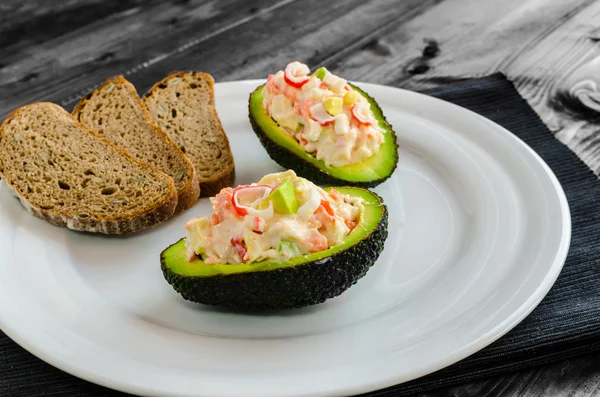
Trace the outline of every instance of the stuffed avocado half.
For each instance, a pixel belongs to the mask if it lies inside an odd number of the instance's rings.
[[[260,86],[249,97],[249,117],[253,129],[271,158],[283,167],[295,170],[299,175],[310,179],[315,183],[338,186],[345,185],[373,187],[388,179],[396,168],[398,159],[396,135],[376,101],[359,88],[321,68],[309,76],[308,66],[293,61],[284,70],[269,76],[266,84]]]
[[[211,216],[192,220],[186,225],[187,236],[161,252],[161,265],[164,277],[185,299],[199,303],[243,310],[286,309],[318,304],[343,293],[367,273],[382,251],[387,237],[387,209],[378,195],[368,190],[356,187],[339,187],[322,189],[303,178],[297,177],[293,171],[266,175],[259,183],[223,189],[212,201],[213,209]]]

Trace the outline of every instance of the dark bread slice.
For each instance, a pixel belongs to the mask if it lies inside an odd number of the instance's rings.
[[[147,106],[151,115],[169,136],[193,163],[200,182],[202,197],[213,196],[223,188],[232,185],[235,177],[234,160],[227,137],[224,131],[214,105],[214,81],[209,74],[194,72],[172,72],[170,75],[155,84],[144,97],[144,102]]]
[[[188,209],[194,205],[200,196],[200,189],[193,164],[173,142],[151,117],[146,107],[137,94],[135,87],[121,76],[114,76],[106,81],[95,90],[83,98],[75,107],[72,113],[78,120],[130,154],[139,160],[147,163],[173,178],[178,195],[178,203],[175,213],[179,213]]]
[[[171,178],[148,165],[139,161],[80,123],[61,107],[51,103],[35,103],[17,109],[8,116],[0,127],[0,175],[12,192],[29,212],[55,225],[67,227],[74,230],[112,234],[124,234],[153,226],[169,218],[173,213],[177,204],[177,194]]]

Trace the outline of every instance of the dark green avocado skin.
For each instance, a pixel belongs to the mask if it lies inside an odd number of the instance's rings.
[[[249,119],[253,130],[270,157],[274,161],[284,168],[294,170],[296,174],[309,180],[316,184],[330,186],[338,186],[349,185],[366,188],[374,187],[382,183],[391,177],[397,166],[397,154],[398,144],[393,130],[389,128],[393,135],[395,148],[396,158],[392,160],[394,163],[393,167],[387,175],[381,178],[364,182],[348,181],[334,177],[319,167],[302,159],[292,152],[280,146],[269,138],[260,127],[256,121],[251,109],[251,99],[254,92],[250,95],[249,108]],[[353,89],[357,91],[366,98],[380,110],[379,106],[374,99],[356,86],[351,85]],[[383,115],[383,120],[387,125],[387,121]]]
[[[344,292],[364,276],[377,259],[382,251],[388,234],[388,215],[386,207],[376,229],[355,244],[326,258],[311,262],[303,263],[289,268],[206,277],[194,277],[178,275],[167,268],[163,255],[161,255],[161,266],[165,279],[187,300],[204,304],[225,307],[242,311],[259,311],[298,308],[321,303]]]

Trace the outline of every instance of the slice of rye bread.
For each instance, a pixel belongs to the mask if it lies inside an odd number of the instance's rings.
[[[172,72],[170,75],[155,84],[143,98],[152,116],[169,136],[190,159],[194,165],[200,182],[202,197],[214,196],[224,187],[232,186],[235,175],[234,160],[227,137],[224,131],[214,105],[214,81],[209,74],[194,72]]]
[[[136,159],[147,163],[173,178],[178,195],[178,203],[175,213],[179,213],[188,209],[196,203],[200,194],[200,189],[193,164],[173,142],[151,117],[146,107],[139,97],[134,86],[121,76],[114,76],[106,81],[95,90],[83,98],[75,107],[72,113],[81,122],[124,150],[133,155]]]
[[[55,225],[67,227],[74,230],[112,234],[124,234],[153,226],[169,218],[173,213],[177,204],[177,193],[172,179],[163,173],[136,159],[80,123],[61,107],[51,103],[34,103],[14,110],[0,126],[0,175],[12,192],[29,212]]]

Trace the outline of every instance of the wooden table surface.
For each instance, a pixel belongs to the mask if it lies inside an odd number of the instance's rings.
[[[600,56],[600,1],[588,0],[371,0],[326,1],[316,0],[205,1],[125,0],[121,1],[89,0],[52,1],[0,0],[0,119],[18,105],[49,99],[70,109],[79,97],[112,74],[122,73],[142,92],[172,69],[194,69],[211,73],[217,81],[260,78],[296,59],[306,62],[311,68],[322,65],[351,80],[378,83],[416,90],[421,90],[499,71],[504,72],[559,139],[573,150],[598,174],[600,170]],[[552,365],[426,393],[419,396],[563,396],[588,397],[600,395],[600,357],[596,353]]]

